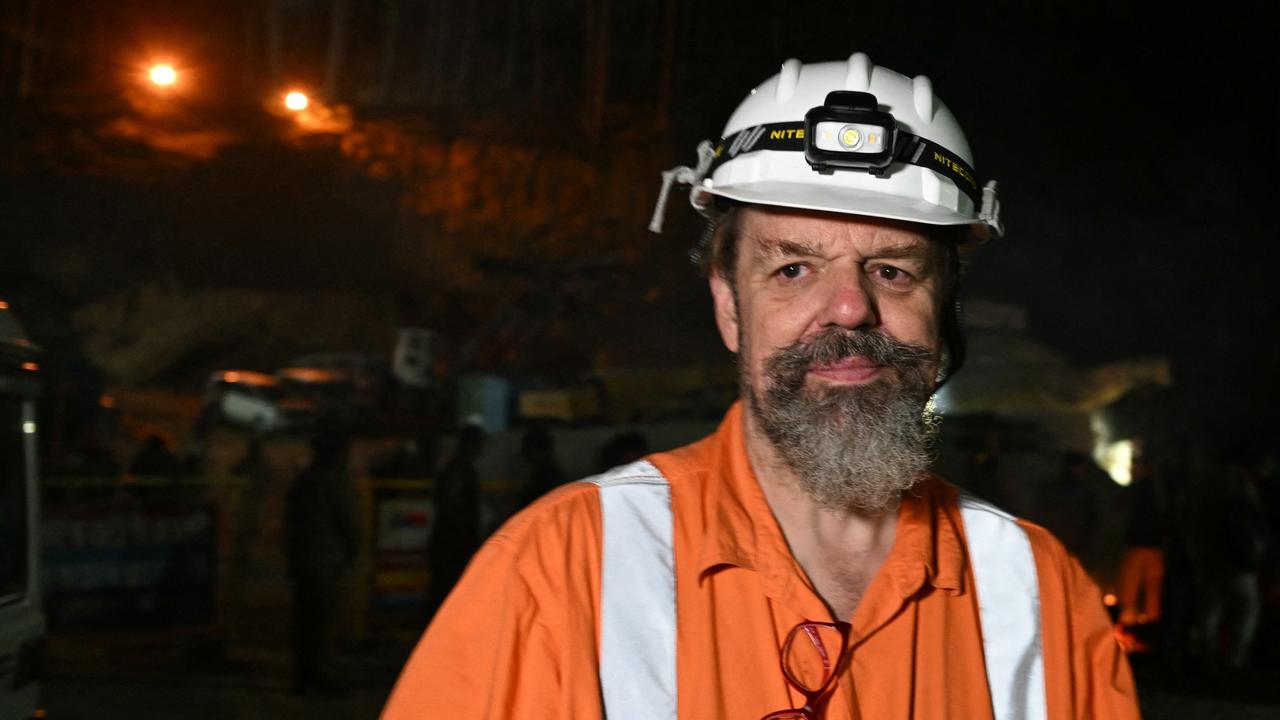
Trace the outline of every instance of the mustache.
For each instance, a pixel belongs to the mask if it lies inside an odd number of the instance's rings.
[[[924,347],[900,341],[882,332],[875,330],[832,328],[809,339],[799,341],[775,353],[767,362],[767,370],[773,377],[792,378],[804,375],[812,366],[829,364],[856,356],[865,358],[877,364],[903,370],[916,369],[933,357],[931,351]]]

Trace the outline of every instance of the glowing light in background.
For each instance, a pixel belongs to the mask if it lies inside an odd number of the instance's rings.
[[[1137,445],[1133,439],[1116,439],[1117,434],[1100,412],[1093,412],[1090,418],[1090,424],[1094,440],[1093,457],[1096,463],[1107,472],[1113,481],[1122,486],[1128,486],[1132,482],[1131,465],[1137,450]]]
[[[309,98],[305,93],[298,91],[291,91],[285,95],[284,100],[285,107],[294,112],[305,110],[309,106],[310,102]]]
[[[177,80],[177,72],[171,65],[165,64],[158,64],[151,67],[148,73],[148,77],[153,84],[159,87],[170,87],[176,84]]]
[[[1122,486],[1127,486],[1132,482],[1131,465],[1134,457],[1135,443],[1131,440],[1122,440],[1107,445],[1104,449],[1100,463],[1116,483]]]

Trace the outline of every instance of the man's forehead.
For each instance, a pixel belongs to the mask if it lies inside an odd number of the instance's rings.
[[[752,254],[765,256],[807,251],[828,251],[851,244],[856,245],[860,252],[928,255],[934,250],[932,242],[924,229],[914,224],[899,221],[850,215],[786,210],[780,211],[746,208],[740,226],[741,235],[751,246]]]

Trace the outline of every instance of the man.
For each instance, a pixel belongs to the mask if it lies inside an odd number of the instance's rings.
[[[294,667],[294,678],[291,691],[296,694],[327,693],[342,690],[334,674],[334,649],[340,618],[343,578],[356,559],[359,539],[359,523],[357,501],[348,471],[350,439],[341,424],[325,417],[311,439],[312,458],[308,466],[292,480],[285,501],[284,532],[285,553],[293,600],[291,639]]]
[[[485,545],[415,651],[389,701],[384,717],[766,718],[1136,718],[1135,690],[1093,584],[1051,535],[971,499],[927,472],[933,423],[925,408],[931,393],[964,356],[953,307],[962,241],[1001,233],[994,185],[978,189],[961,129],[923,76],[911,80],[855,54],[846,62],[803,65],[792,59],[741,103],[716,149],[704,142],[697,169],[680,168],[665,177],[693,185],[693,203],[713,219],[703,247],[721,338],[738,357],[742,396],[712,437],[558,490],[512,520]]]
[[[428,617],[435,612],[463,573],[468,561],[479,546],[482,538],[481,521],[480,484],[476,465],[485,444],[485,434],[482,419],[478,416],[471,416],[460,428],[454,452],[437,474],[434,493],[435,519],[430,532],[427,551],[429,573],[428,602]]]
[[[517,508],[523,508],[564,483],[565,479],[556,457],[555,440],[549,429],[540,425],[529,428],[522,437],[520,456],[528,468],[525,484],[519,495]]]

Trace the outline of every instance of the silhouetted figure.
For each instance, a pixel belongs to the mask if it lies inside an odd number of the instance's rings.
[[[625,465],[640,459],[649,454],[648,444],[644,435],[637,431],[620,432],[611,437],[601,449],[598,460],[598,472],[604,472],[615,467]]]
[[[1159,649],[1162,661],[1173,670],[1181,671],[1190,657],[1196,621],[1197,603],[1196,572],[1191,557],[1191,536],[1202,510],[1191,493],[1192,478],[1205,472],[1199,459],[1200,451],[1193,440],[1184,438],[1174,442],[1175,454],[1169,462],[1149,466],[1143,462],[1135,468],[1133,485],[1125,490],[1140,493],[1132,500],[1125,537],[1128,544],[1154,541],[1151,534],[1158,532],[1163,545],[1163,582],[1161,588]],[[1132,505],[1151,506],[1157,503],[1162,512],[1162,520],[1157,531],[1148,521],[1135,516],[1136,510]]]
[[[480,545],[480,487],[475,463],[484,445],[484,430],[478,423],[468,423],[460,430],[456,448],[435,479],[434,499],[436,516],[430,532],[427,551],[429,568],[428,613],[432,615],[461,576],[471,556]]]
[[[1140,457],[1132,462],[1131,498],[1124,542],[1124,550],[1117,582],[1117,590],[1121,624],[1138,625],[1156,622],[1161,618],[1165,567],[1165,549],[1168,543],[1170,521],[1168,503],[1161,480],[1151,459]]]
[[[134,475],[175,477],[180,473],[181,464],[178,458],[169,448],[165,440],[159,434],[152,434],[147,436],[142,447],[132,460],[129,467],[129,472]]]
[[[1244,464],[1235,456],[1225,456],[1222,463],[1210,473],[1196,478],[1191,509],[1194,521],[1190,538],[1190,553],[1196,572],[1196,584],[1200,601],[1199,626],[1202,658],[1210,669],[1223,665],[1233,669],[1244,668],[1248,663],[1261,611],[1259,573],[1266,554],[1269,534],[1262,506]]]
[[[527,430],[522,439],[521,456],[529,469],[519,503],[519,507],[525,506],[564,483],[565,479],[556,459],[555,454],[554,439],[548,428],[537,426]]]
[[[357,502],[348,475],[348,438],[337,430],[323,429],[312,438],[312,462],[294,479],[286,498],[284,533],[286,556],[293,597],[292,645],[294,661],[293,691],[297,693],[322,692],[334,688],[331,665],[343,576],[356,559],[358,538]]]
[[[1273,447],[1254,457],[1253,473],[1264,515],[1270,534],[1267,556],[1263,564],[1260,580],[1264,602],[1256,645],[1258,651],[1254,659],[1260,665],[1272,667],[1280,666],[1280,477],[1277,473],[1275,448]]]

